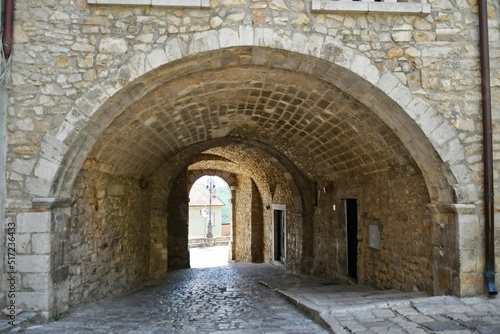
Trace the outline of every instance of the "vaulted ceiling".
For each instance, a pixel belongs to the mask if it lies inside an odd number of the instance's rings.
[[[334,84],[335,73],[329,70],[328,64],[299,55],[269,50],[230,49],[182,61],[163,67],[120,93],[120,100],[110,100],[101,112],[117,115],[96,141],[89,156],[111,166],[115,174],[141,177],[153,174],[160,166],[186,148],[195,146],[217,138],[224,138],[229,147],[232,140],[257,142],[279,152],[309,177],[335,178],[344,173],[363,175],[383,171],[409,173],[420,173],[409,153],[396,134],[368,106],[364,105]],[[238,160],[232,150],[219,149],[213,153]],[[262,61],[261,52],[268,52],[267,61]],[[391,112],[392,106],[387,105],[387,112]]]

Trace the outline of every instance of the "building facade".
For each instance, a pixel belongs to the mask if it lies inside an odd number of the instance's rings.
[[[73,306],[166,278],[169,268],[188,266],[188,190],[200,175],[218,175],[231,187],[233,203],[232,259],[240,261],[267,262],[285,266],[288,270],[386,288],[466,296],[488,293],[487,283],[496,275],[487,265],[500,264],[500,224],[492,225],[489,215],[498,218],[500,205],[484,182],[491,176],[497,193],[500,164],[500,30],[498,1],[429,0],[402,2],[311,0],[115,0],[76,0],[44,1],[16,0],[13,12],[13,43],[11,61],[2,63],[1,122],[6,144],[2,148],[3,246],[3,276],[15,275],[15,306],[39,311],[47,319]],[[484,111],[490,96],[493,146],[485,150]],[[489,77],[485,93],[484,35],[478,12],[487,18]],[[492,154],[492,169],[486,167],[486,151]],[[10,288],[3,278],[4,294]]]
[[[222,208],[224,207],[224,203],[216,196],[217,191],[215,188],[211,193],[207,188],[208,184],[197,182],[191,187],[189,199],[189,230],[188,239],[194,239],[207,238],[209,233],[213,237],[222,237]],[[208,225],[212,226],[209,231]]]

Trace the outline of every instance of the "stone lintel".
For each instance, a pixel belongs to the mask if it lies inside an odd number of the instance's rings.
[[[43,209],[64,208],[69,207],[73,205],[76,201],[74,198],[56,198],[45,197],[41,198],[33,198],[32,201],[32,207],[36,209]]]
[[[317,0],[312,0],[312,10],[316,12],[346,12],[369,13],[374,13],[418,15],[425,15],[430,14],[431,9],[429,4],[416,3],[382,2],[354,1],[347,1]]]
[[[201,8],[210,8],[210,0],[87,0],[87,4],[106,5],[142,5],[164,7],[178,7]]]
[[[471,214],[475,213],[476,205],[472,204],[428,204],[427,209],[434,213],[457,214]]]

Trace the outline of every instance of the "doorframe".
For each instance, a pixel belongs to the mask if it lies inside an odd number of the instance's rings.
[[[272,262],[276,265],[281,266],[285,266],[286,260],[286,252],[287,246],[286,237],[287,235],[286,230],[287,224],[286,215],[287,217],[286,210],[286,205],[282,204],[272,204],[271,206],[272,218],[271,223],[272,221],[273,240],[272,238]],[[276,231],[275,211],[282,211],[283,213],[284,226],[283,227],[283,250],[284,254],[282,254],[283,260],[276,260]]]

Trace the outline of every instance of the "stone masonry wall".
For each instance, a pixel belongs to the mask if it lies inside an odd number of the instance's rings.
[[[419,290],[432,292],[432,239],[429,212],[425,205],[429,201],[425,183],[420,175],[409,175],[398,177],[393,177],[386,175],[378,175],[364,178],[362,182],[356,183],[354,179],[345,179],[334,184],[330,183],[324,184],[327,193],[322,191],[323,185],[320,185],[319,204],[316,210],[315,225],[315,257],[314,274],[327,277],[347,278],[346,223],[342,203],[342,198],[358,198],[358,282],[380,288],[407,291]],[[369,247],[369,224],[378,225],[381,229],[380,250]]]
[[[72,210],[70,221],[71,226],[70,239],[70,269],[69,273],[70,293],[70,305],[76,305],[81,303],[94,301],[108,295],[119,293],[144,284],[148,277],[149,251],[149,241],[148,200],[136,179],[119,178],[92,168],[92,162],[87,162],[78,177],[74,187],[74,195],[77,201]]]
[[[235,200],[233,210],[235,211],[234,215],[235,219],[233,222],[233,251],[234,261],[251,262],[252,258],[252,209],[252,181],[251,177],[238,175],[238,188],[235,193]]]
[[[389,178],[376,179],[363,184],[363,193],[360,199],[361,204],[359,212],[360,219],[358,223],[359,243],[359,272],[360,282],[373,285],[379,288],[407,291],[419,290],[424,291],[432,291],[432,260],[433,244],[431,230],[430,213],[426,207],[428,196],[425,184],[420,175],[401,178]],[[369,224],[374,224],[381,227],[381,233],[380,250],[375,250],[368,245],[368,238]]]
[[[264,208],[263,201],[257,186],[256,186],[255,182],[252,182],[252,204],[251,209],[252,213],[251,236],[251,249],[252,259],[251,261],[256,263],[263,262],[264,258],[263,251],[264,253],[264,239],[263,235],[264,225]]]
[[[302,252],[302,230],[301,221],[296,217],[298,216],[297,211],[289,185],[284,183],[279,183],[276,187],[273,197],[272,204],[285,205],[285,224],[286,238],[285,242],[286,246],[285,253],[285,265],[288,270],[299,272],[301,270]],[[273,233],[272,216],[273,212],[272,211],[268,227],[266,228],[268,237],[267,242],[271,243],[267,246],[272,250],[274,249]]]

